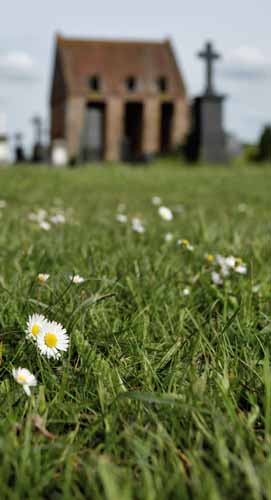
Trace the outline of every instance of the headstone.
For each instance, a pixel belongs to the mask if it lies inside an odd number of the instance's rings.
[[[68,155],[66,146],[66,142],[63,140],[55,140],[52,144],[51,157],[51,161],[53,166],[58,167],[63,167],[67,165],[68,163]]]
[[[42,142],[42,120],[40,116],[34,116],[32,120],[33,125],[34,129],[34,142],[32,160],[35,163],[40,163],[44,161],[44,150]]]
[[[0,165],[7,165],[10,161],[9,147],[8,140],[7,130],[6,117],[5,115],[1,113],[0,116]]]
[[[193,160],[201,159],[202,161],[210,163],[225,163],[227,160],[226,135],[223,126],[223,102],[226,96],[217,94],[214,89],[213,78],[213,70],[214,62],[221,57],[213,49],[212,44],[208,42],[204,50],[197,55],[206,62],[206,86],[203,95],[195,98],[192,109],[193,125],[192,132],[189,139],[189,143],[188,152]]]
[[[15,136],[15,163],[22,163],[26,161],[24,149],[23,145],[22,140],[23,137],[21,133],[16,133]]]

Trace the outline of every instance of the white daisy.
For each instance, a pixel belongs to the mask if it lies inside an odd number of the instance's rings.
[[[158,196],[153,196],[152,199],[152,204],[156,206],[160,205],[162,201],[160,197]]]
[[[159,206],[158,212],[161,218],[166,221],[170,221],[173,219],[173,215],[172,211],[169,208],[162,206],[160,208]]]
[[[27,324],[26,333],[27,337],[36,340],[37,338],[40,334],[44,325],[45,325],[47,321],[45,317],[43,315],[39,314],[34,314],[30,316],[29,316]]]
[[[214,271],[214,272],[211,273],[211,277],[214,284],[217,285],[221,285],[223,284],[223,280],[219,273],[218,273]]]
[[[192,252],[194,251],[194,246],[188,241],[190,240],[185,239],[181,239],[177,241],[178,245],[179,245],[189,251]]]
[[[145,229],[143,225],[141,220],[138,218],[136,217],[132,219],[132,227],[133,231],[137,232],[138,233],[144,233],[145,231]]]
[[[42,220],[39,224],[40,228],[46,231],[49,231],[51,228],[50,222],[49,224],[48,222],[43,220],[43,222]]]
[[[33,387],[37,385],[37,381],[36,378],[28,369],[19,367],[20,368],[14,369],[12,370],[12,374],[17,383],[18,383],[23,386],[25,393],[30,397],[31,393],[30,387]]]
[[[42,284],[46,283],[48,280],[50,276],[49,274],[39,273],[37,278],[39,283]]]
[[[236,264],[236,260],[234,256],[231,255],[231,256],[226,257],[224,260],[225,264],[230,268],[234,268]]]
[[[126,215],[122,213],[118,213],[116,216],[116,220],[121,223],[126,223],[128,219],[127,215]]]
[[[173,234],[171,233],[166,233],[165,236],[165,241],[168,242],[172,241],[173,237]]]
[[[65,352],[68,348],[69,344],[69,339],[65,328],[60,324],[54,321],[52,322],[46,322],[43,327],[41,333],[37,338],[37,344],[42,354],[48,357],[48,358],[52,357],[56,359],[60,357],[61,351]]]
[[[64,215],[60,213],[58,214],[56,214],[50,217],[50,221],[54,224],[62,224],[66,222],[66,219]]]
[[[243,274],[243,275],[247,273],[247,268],[246,264],[243,263],[238,265],[235,268],[235,272],[237,272],[239,274]]]
[[[72,282],[72,283],[76,284],[80,284],[84,282],[85,280],[84,278],[79,275],[70,275],[70,279]]]
[[[190,289],[187,287],[185,287],[182,291],[182,295],[185,296],[189,296],[190,294]]]

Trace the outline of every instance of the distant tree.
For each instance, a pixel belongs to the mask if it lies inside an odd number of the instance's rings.
[[[270,126],[269,124],[264,127],[262,132],[260,138],[258,146],[258,152],[257,157],[258,155],[258,161],[267,162],[271,162],[271,124]]]

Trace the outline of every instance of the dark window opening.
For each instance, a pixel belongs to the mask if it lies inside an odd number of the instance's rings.
[[[92,161],[98,161],[104,159],[105,147],[105,134],[106,112],[106,106],[104,102],[97,103],[90,103],[86,106],[85,113],[84,124],[82,132],[81,141],[81,160],[85,162]]]
[[[169,102],[170,103],[163,103],[161,106],[161,111],[160,134],[160,153],[165,154],[170,153],[172,149],[172,132],[174,112],[174,104]]]
[[[157,85],[159,92],[164,93],[168,90],[168,82],[166,77],[162,76],[157,79]]]
[[[134,92],[136,89],[137,85],[137,81],[135,77],[131,76],[126,79],[126,87],[129,92]]]
[[[122,157],[124,161],[139,161],[142,155],[142,142],[143,120],[143,104],[139,102],[135,102],[131,103],[126,103],[125,109],[124,126],[124,135],[122,149]]]
[[[100,78],[98,75],[95,75],[89,78],[89,88],[93,91],[97,92],[99,91],[101,87],[101,83]]]

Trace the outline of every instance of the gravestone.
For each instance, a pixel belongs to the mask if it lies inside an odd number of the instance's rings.
[[[10,162],[10,158],[8,141],[7,128],[6,121],[6,117],[5,115],[1,113],[0,116],[0,165],[6,165]]]
[[[18,133],[15,134],[15,163],[22,163],[26,161],[24,148],[23,145],[23,138],[22,134],[18,132]]]
[[[66,142],[60,139],[58,140],[53,141],[52,145],[51,156],[51,161],[53,166],[58,167],[62,167],[67,166],[68,162],[68,155],[66,146]]]
[[[221,57],[213,49],[212,44],[208,42],[203,51],[198,54],[198,57],[202,59],[206,62],[206,84],[204,94],[195,98],[192,109],[192,132],[189,139],[188,154],[190,154],[191,159],[196,160],[200,159],[205,162],[212,163],[223,163],[227,161],[226,135],[223,126],[223,103],[226,96],[220,95],[215,92],[213,81],[213,74],[214,62]]]
[[[43,134],[42,125],[42,120],[40,116],[34,116],[32,120],[32,122],[34,129],[34,144],[33,148],[32,161],[35,163],[40,163],[44,161],[45,151],[44,153],[44,148],[42,142],[42,132]]]

